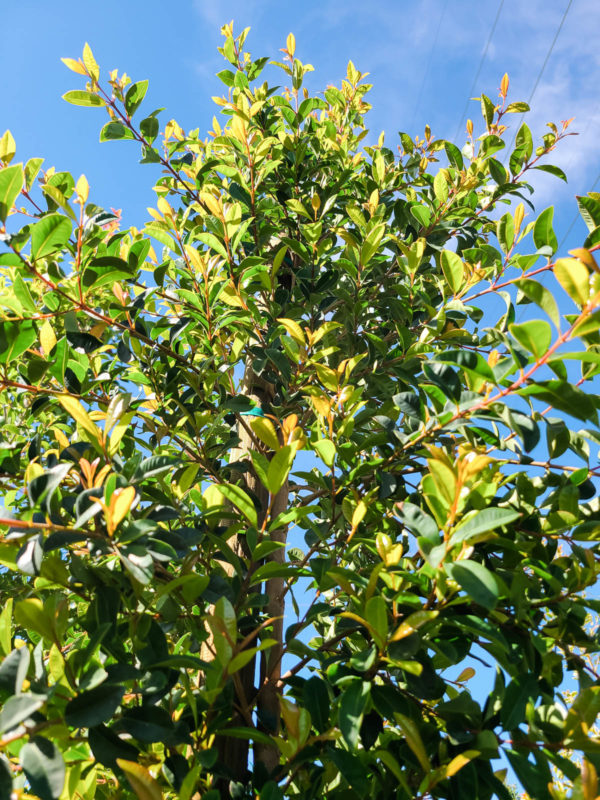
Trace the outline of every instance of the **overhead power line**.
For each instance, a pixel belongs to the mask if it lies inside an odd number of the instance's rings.
[[[437,43],[442,24],[447,8],[448,0],[445,0],[444,5],[438,24],[434,39],[429,54],[428,59],[419,90],[417,102],[414,108],[410,129],[411,135],[415,124],[418,111],[420,107],[424,90],[434,54],[437,48]]]
[[[541,68],[539,72],[528,100],[528,105],[530,105],[534,97],[540,82],[557,41],[573,1],[574,0],[569,0],[551,44],[547,52]],[[508,158],[516,139],[517,132],[520,126],[520,122],[515,131],[511,144],[508,150],[507,156]],[[524,118],[521,115],[521,120]]]
[[[469,106],[469,103],[474,92],[484,63],[498,22],[504,4],[504,0],[500,0],[499,6],[485,47],[474,78],[469,93],[461,118],[459,122],[455,136],[455,141],[459,137],[462,126],[465,121]]]

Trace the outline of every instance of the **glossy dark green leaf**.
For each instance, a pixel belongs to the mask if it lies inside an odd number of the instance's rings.
[[[338,714],[339,720],[339,725],[343,738],[347,745],[351,750],[355,750],[358,745],[360,729],[368,700],[370,689],[369,683],[361,680],[355,680],[349,687],[345,689],[341,697]]]
[[[110,719],[120,704],[124,691],[123,687],[104,684],[93,689],[86,691],[69,701],[65,710],[65,720],[68,725],[79,728],[92,728]]]
[[[120,122],[116,121],[111,121],[104,125],[100,132],[100,142],[115,140],[132,140],[136,138],[133,133],[127,126]]]
[[[19,322],[0,322],[0,363],[6,364],[15,360],[30,347],[37,338],[37,332],[34,323],[30,320],[26,320]]]
[[[552,175],[559,178],[567,183],[567,177],[564,171],[560,168],[558,166],[546,164],[542,164],[535,167],[535,169],[543,171]]]
[[[469,515],[469,518],[461,522],[455,529],[450,539],[450,543],[453,545],[458,543],[467,542],[483,533],[500,528],[505,525],[509,525],[520,517],[520,512],[507,508],[495,508],[487,508]]]
[[[42,707],[46,700],[46,696],[41,694],[27,693],[13,695],[4,703],[0,712],[0,733],[5,733],[31,717],[38,709]]]
[[[329,722],[329,710],[330,702],[329,695],[325,681],[317,676],[313,676],[305,682],[303,689],[303,696],[305,705],[311,716],[312,722],[318,732],[323,732],[327,729]]]
[[[552,254],[558,249],[558,242],[553,227],[553,223],[554,207],[549,207],[542,212],[535,223],[533,231],[534,244],[539,249],[543,247],[549,247]]]
[[[65,766],[62,755],[56,745],[47,739],[40,736],[36,736],[24,745],[20,752],[20,759],[26,777],[31,789],[40,800],[58,800],[63,790],[65,778]]]
[[[0,755],[0,800],[10,800],[13,796],[13,775],[10,763],[4,755]]]
[[[125,96],[125,107],[129,116],[133,116],[133,115],[143,100],[148,88],[148,80],[143,80],[132,84],[128,89]]]
[[[549,791],[548,786],[553,784],[553,778],[547,765],[539,762],[539,760],[534,763],[528,756],[528,753],[512,749],[505,751],[506,755],[511,766],[516,774],[524,789],[529,795],[537,800],[551,800],[552,796]]]
[[[129,760],[136,761],[139,755],[139,751],[128,741],[120,737],[115,733],[104,725],[101,725],[90,729],[88,736],[89,744],[95,759],[101,763],[114,769],[116,765],[117,758],[121,758]]]
[[[576,198],[580,213],[590,232],[600,225],[600,201],[598,198],[589,196],[577,196]]]
[[[30,661],[30,650],[26,647],[18,647],[13,650],[4,658],[0,664],[0,689],[11,694],[16,694],[20,693],[27,674]]]
[[[494,608],[498,602],[500,594],[500,588],[494,574],[483,565],[475,561],[467,559],[445,565],[445,570],[451,579],[457,582],[464,591],[472,598],[474,602],[488,609]]]

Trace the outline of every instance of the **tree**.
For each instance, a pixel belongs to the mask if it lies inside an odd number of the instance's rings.
[[[0,217],[2,221],[0,356],[3,408],[0,465],[5,512],[0,539],[0,693],[0,795],[42,798],[261,798],[511,798],[497,759],[502,752],[531,798],[562,798],[551,769],[575,783],[574,797],[596,797],[600,744],[589,732],[600,706],[600,679],[589,658],[599,650],[588,616],[600,610],[596,595],[600,531],[597,481],[600,273],[593,254],[600,245],[600,194],[577,198],[590,236],[569,258],[558,258],[552,207],[535,217],[529,198],[532,169],[565,176],[544,159],[570,131],[552,124],[535,150],[529,127],[522,123],[505,167],[499,158],[509,115],[528,111],[526,104],[507,102],[508,76],[502,79],[498,103],[482,94],[483,132],[468,121],[466,146],[401,133],[399,149],[365,144],[368,83],[351,62],[342,84],[312,97],[302,84],[311,67],[296,58],[294,37],[289,35],[280,67],[289,90],[257,81],[268,59],[253,60],[228,24],[221,52],[230,65],[218,75],[228,89],[207,139],[167,121],[159,143],[159,110],[136,122],[148,81],[132,83],[114,71],[105,84],[89,47],[65,65],[85,78],[87,87],[67,92],[66,101],[109,113],[99,139],[137,141],[145,164],[158,164],[157,204],[143,230],[128,228],[90,200],[87,178],[42,167],[39,157],[17,164],[11,133],[0,139]],[[583,767],[563,753],[568,749],[584,753]],[[534,312],[515,322],[517,305]]]

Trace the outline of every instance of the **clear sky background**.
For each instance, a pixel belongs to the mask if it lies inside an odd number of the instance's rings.
[[[174,118],[186,129],[208,130],[216,107],[209,98],[226,90],[214,75],[226,65],[216,49],[221,42],[219,27],[233,18],[237,30],[252,26],[247,45],[252,55],[277,57],[290,30],[296,35],[298,58],[315,66],[308,85],[314,91],[341,81],[349,59],[372,80],[370,125],[373,140],[385,129],[387,145],[395,149],[398,129],[421,135],[427,122],[435,135],[464,144],[466,109],[481,131],[479,104],[468,99],[483,91],[495,100],[502,75],[509,72],[511,100],[527,100],[536,88],[528,121],[535,135],[543,133],[546,121],[575,117],[572,128],[581,134],[564,141],[552,160],[568,172],[569,185],[538,172],[535,208],[556,205],[555,226],[560,243],[576,217],[575,194],[583,194],[600,184],[600,3],[596,0],[391,0],[302,0],[181,0],[169,3],[152,0],[106,0],[101,4],[71,0],[9,0],[2,9],[3,41],[0,51],[0,73],[3,83],[0,134],[8,126],[18,142],[17,160],[43,155],[47,165],[87,176],[92,188],[91,199],[99,205],[123,209],[124,222],[141,226],[147,218],[145,207],[155,204],[152,188],[157,168],[138,164],[138,146],[131,142],[98,143],[98,131],[106,119],[104,110],[72,107],[60,99],[65,90],[83,87],[83,80],[61,64],[61,56],[79,57],[85,40],[89,42],[104,74],[116,67],[136,80],[148,78],[151,84],[143,108],[167,107],[160,121]],[[577,218],[562,249],[581,244],[586,234],[585,226]],[[506,117],[516,131],[521,115]]]

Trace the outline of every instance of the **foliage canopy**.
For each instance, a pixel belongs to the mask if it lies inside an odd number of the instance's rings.
[[[281,68],[287,89],[259,82],[267,58],[252,59],[230,26],[223,27],[226,93],[207,139],[158,118],[160,111],[140,113],[148,81],[130,82],[114,70],[105,84],[90,49],[64,63],[87,82],[64,96],[68,102],[109,112],[100,140],[132,140],[142,146],[142,163],[158,165],[157,202],[144,229],[121,229],[118,217],[91,202],[86,178],[43,167],[40,157],[17,164],[11,133],[0,139],[0,211],[4,249],[0,257],[1,486],[6,510],[0,537],[0,800],[12,797],[65,798],[299,798],[511,798],[496,760],[501,750],[531,798],[564,797],[550,769],[575,782],[577,797],[594,797],[600,742],[589,733],[600,707],[600,681],[591,660],[599,646],[588,619],[595,612],[600,532],[597,481],[600,277],[593,253],[600,245],[600,196],[592,194],[577,200],[591,234],[571,258],[558,258],[552,208],[532,215],[528,177],[534,169],[565,177],[544,159],[569,132],[552,124],[537,148],[525,123],[504,166],[500,159],[508,115],[528,111],[525,103],[507,103],[508,77],[503,78],[498,103],[482,95],[483,131],[468,123],[466,145],[401,133],[397,152],[383,141],[365,146],[368,83],[351,62],[342,84],[313,96],[302,85],[310,67],[296,58],[294,36],[288,37]],[[575,678],[576,698],[566,701],[565,679]],[[585,753],[583,773],[565,750]],[[517,322],[517,305],[536,310]]]

